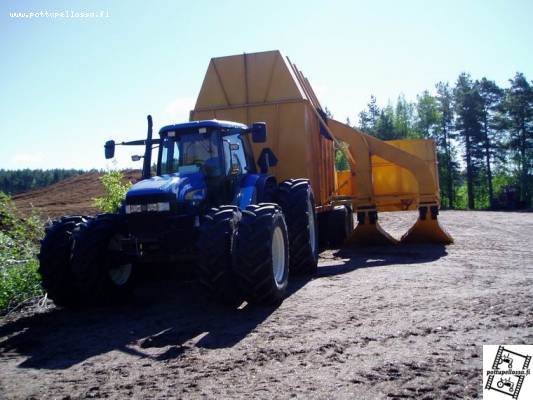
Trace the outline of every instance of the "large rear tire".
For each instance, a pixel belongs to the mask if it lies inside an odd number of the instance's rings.
[[[284,299],[287,290],[289,274],[289,247],[287,227],[282,211],[276,204],[260,203],[261,204],[248,206],[242,213],[242,219],[235,239],[234,258],[234,267],[241,288],[248,302],[260,305],[273,305],[278,304]]]
[[[279,185],[278,196],[278,202],[282,209],[286,220],[288,230],[290,250],[290,266],[291,274],[298,275],[312,275],[316,273],[318,261],[318,232],[317,228],[314,195],[308,179],[292,179],[283,182]]]
[[[81,303],[85,305],[106,305],[126,298],[132,288],[134,267],[131,260],[125,260],[121,254],[121,239],[127,235],[125,220],[122,216],[109,214],[99,216],[88,222],[80,224],[73,234],[75,242],[72,259],[72,269],[79,292]]]
[[[41,276],[41,284],[48,297],[57,305],[66,307],[71,306],[75,306],[78,302],[77,292],[71,268],[71,253],[73,242],[73,230],[80,224],[88,221],[88,217],[80,216],[68,216],[54,221],[46,229],[44,238],[41,242],[40,252],[38,256],[39,260],[39,269],[38,271]]]
[[[199,281],[202,285],[210,298],[227,305],[238,305],[243,301],[243,295],[237,283],[236,275],[233,270],[232,261],[233,247],[237,228],[242,215],[237,206],[223,206],[219,208],[213,208],[206,216],[200,228],[197,246],[199,257],[196,273]]]

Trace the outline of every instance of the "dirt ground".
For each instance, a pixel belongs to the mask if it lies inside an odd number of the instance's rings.
[[[482,344],[533,344],[533,213],[505,213],[445,211],[441,213],[441,222],[455,238],[456,244],[448,247],[412,245],[323,252],[318,276],[311,280],[292,280],[290,295],[279,308],[244,308],[231,310],[205,303],[194,282],[155,279],[144,284],[130,304],[112,308],[71,311],[53,308],[6,317],[0,324],[0,392],[7,398],[295,398],[387,399],[402,398],[431,399],[440,398],[457,399],[480,398],[482,387]],[[399,237],[416,218],[413,213],[381,214],[383,226]]]

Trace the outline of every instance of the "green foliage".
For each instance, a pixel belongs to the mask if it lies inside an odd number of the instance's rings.
[[[398,97],[395,107],[390,104],[383,108],[378,106],[376,98],[372,95],[365,109],[359,113],[359,129],[384,140],[426,138],[436,141],[442,205],[451,208],[493,208],[499,195],[513,186],[513,192],[518,194],[521,206],[533,208],[533,86],[522,73],[518,73],[511,79],[509,88],[501,88],[494,82],[484,77],[480,80],[474,79],[467,73],[461,73],[453,86],[443,82],[437,83],[435,93],[423,91],[414,103],[408,103],[402,95]]]
[[[36,258],[40,239],[43,235],[44,228],[36,213],[26,218],[20,218],[17,214],[16,208],[8,196],[0,191],[0,314],[28,299],[42,294],[39,275],[37,271],[38,265]]]
[[[337,171],[342,171],[349,170],[350,168],[347,156],[348,149],[346,144],[345,143],[341,143],[341,147],[340,149],[336,149],[335,154],[335,166]]]
[[[130,186],[132,185],[131,182],[123,183],[124,179],[124,175],[119,171],[110,171],[101,177],[100,179],[104,187],[104,196],[94,199],[94,205],[105,213],[116,213],[119,209],[123,201]]]

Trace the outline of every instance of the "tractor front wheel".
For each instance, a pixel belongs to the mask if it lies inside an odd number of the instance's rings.
[[[273,305],[278,304],[284,299],[287,290],[289,274],[289,244],[287,228],[282,210],[276,204],[266,203],[248,206],[242,213],[242,217],[236,237],[234,255],[234,268],[238,277],[239,283],[247,301],[259,305]]]
[[[200,228],[197,246],[199,259],[196,271],[198,280],[202,285],[210,298],[227,305],[238,305],[243,301],[232,266],[232,255],[236,231],[242,215],[237,206],[223,206],[219,208],[213,208],[206,216]]]
[[[72,268],[76,281],[82,303],[89,305],[105,305],[122,299],[128,294],[132,287],[134,270],[132,262],[124,258],[121,253],[121,241],[126,235],[126,227],[123,217],[118,215],[102,215],[86,223],[82,223],[75,231],[74,235],[75,241],[72,259]]]

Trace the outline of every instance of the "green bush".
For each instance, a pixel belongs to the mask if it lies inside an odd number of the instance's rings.
[[[345,143],[341,143],[341,146],[335,150],[335,166],[337,171],[343,171],[350,170],[350,167],[347,155],[349,151],[348,149],[348,145]]]
[[[35,213],[26,218],[20,218],[12,201],[8,196],[0,191],[0,315],[24,301],[33,297],[41,295],[40,277],[37,271],[38,267],[36,256],[39,245],[39,239],[43,236],[44,228],[42,223]]]
[[[94,198],[94,206],[106,213],[116,213],[119,209],[123,201],[130,186],[132,185],[131,182],[123,183],[124,179],[124,175],[119,171],[110,171],[101,177],[100,180],[104,187],[104,197]]]

